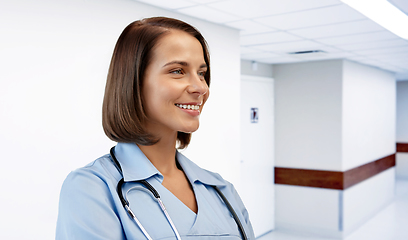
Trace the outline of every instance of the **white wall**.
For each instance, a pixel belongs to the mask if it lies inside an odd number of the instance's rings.
[[[397,153],[396,156],[396,177],[400,179],[408,180],[408,153]]]
[[[346,171],[389,155],[395,153],[396,105],[396,83],[394,75],[390,72],[353,62],[347,61],[343,61],[343,68],[342,124],[342,171]],[[394,196],[395,172],[395,168],[391,168],[381,173],[343,191],[343,222],[342,227],[345,235],[354,230],[366,221],[391,201]]]
[[[391,73],[363,65],[343,60],[331,60],[302,63],[275,65],[274,72],[276,95],[275,130],[276,166],[281,167],[335,171],[344,171],[384,157],[395,152],[395,79]],[[391,201],[394,192],[395,168],[391,168],[343,191],[336,190],[284,185],[276,184],[275,192],[276,198],[276,228],[331,237],[344,237],[363,223]]]
[[[395,185],[395,169],[394,167],[382,172],[343,191],[342,214],[342,228],[344,236],[349,234],[371,218],[390,203],[394,199]]]
[[[397,84],[397,103],[396,136],[396,142],[403,143],[408,143],[408,81],[398,81]],[[397,153],[396,158],[396,174],[397,178],[408,179],[408,153]]]
[[[408,80],[406,81],[401,81],[397,82],[397,118],[396,123],[397,121],[396,140],[397,142],[406,143],[408,143]]]
[[[395,182],[395,168],[391,168],[383,172],[357,184],[343,191],[337,190],[277,184],[275,185],[276,207],[276,229],[282,231],[299,232],[299,233],[332,238],[344,238],[367,221],[392,201],[394,196]]]
[[[238,179],[239,165],[239,120],[239,104],[225,106],[226,99],[231,103],[239,103],[240,81],[239,75],[240,69],[238,31],[145,5],[129,0],[64,0],[60,1],[42,0],[35,1],[24,0],[2,1],[0,8],[0,65],[0,109],[1,127],[0,144],[2,148],[3,165],[0,169],[0,182],[3,193],[0,197],[0,208],[1,216],[0,239],[54,239],[59,192],[63,180],[70,171],[82,166],[108,152],[113,143],[104,135],[101,124],[101,107],[107,71],[114,45],[124,27],[132,21],[145,17],[161,15],[179,18],[196,26],[208,40],[212,57],[212,77],[211,96],[203,113],[201,130],[193,137],[192,145],[185,153],[200,165],[218,172],[233,182]]]
[[[381,158],[388,155],[395,153],[395,144],[396,88],[394,74],[368,66],[344,60],[343,70],[342,120],[342,172],[350,169]]]
[[[264,63],[250,61],[248,60],[241,60],[241,75],[256,76],[260,77],[273,78],[273,65]]]
[[[275,115],[276,119],[275,125],[276,133],[275,140],[276,157],[275,162],[277,167],[289,167],[310,169],[331,170],[341,170],[341,116],[342,76],[341,72],[342,60],[331,60],[329,61],[320,61],[290,64],[274,65],[276,109]]]
[[[342,236],[340,228],[342,211],[341,198],[341,191],[337,190],[317,188],[276,184],[275,187],[276,205],[275,209],[276,215],[276,229],[283,231],[298,232],[303,234],[307,233],[315,236],[330,237],[337,238]]]
[[[395,79],[392,73],[349,61],[337,60],[290,64],[274,65],[274,75],[276,82],[276,166],[340,171],[344,171],[383,157],[395,152],[395,93]]]
[[[332,60],[328,61],[322,61],[275,65],[273,69],[275,84],[275,165],[279,167],[340,171],[342,158],[341,152],[342,66],[342,60]],[[341,237],[342,233],[340,228],[342,212],[341,206],[341,191],[337,190],[276,184],[275,189],[276,203],[275,208],[276,214],[275,218],[276,229],[284,231],[292,231],[311,234],[316,236],[335,237]]]

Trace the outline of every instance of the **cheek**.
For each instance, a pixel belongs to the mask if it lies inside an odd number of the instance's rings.
[[[142,93],[143,105],[145,112],[148,118],[152,117],[152,113],[153,114],[157,111],[159,106],[160,100],[159,96],[160,96],[159,92],[157,91],[157,87],[152,86],[148,83],[146,83],[142,89]]]
[[[152,86],[147,85],[144,92],[143,93],[143,97],[145,105],[147,111],[159,110],[159,108],[161,112],[166,110],[169,106],[174,104],[176,100],[179,96],[180,89],[178,89],[174,86],[167,84],[168,85],[161,83],[157,83]]]

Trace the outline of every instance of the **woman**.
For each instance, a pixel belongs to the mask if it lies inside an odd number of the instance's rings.
[[[134,22],[127,26],[119,38],[114,51],[108,75],[103,106],[103,127],[107,136],[118,143],[109,153],[84,167],[70,173],[64,183],[61,191],[56,239],[180,239],[241,239],[244,233],[250,239],[254,239],[254,234],[245,208],[233,186],[219,175],[200,168],[175,149],[187,147],[192,133],[199,128],[199,116],[209,95],[210,73],[209,54],[205,40],[195,28],[179,20],[161,17],[155,17]],[[165,212],[149,190],[150,186],[156,189],[166,207]],[[229,210],[226,201],[231,205],[233,210]],[[225,194],[226,202],[220,196]],[[123,200],[118,196],[123,194]],[[232,217],[235,213],[237,220]],[[217,193],[218,188],[222,195]]]

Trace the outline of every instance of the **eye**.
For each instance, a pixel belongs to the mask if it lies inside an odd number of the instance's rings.
[[[206,71],[202,71],[198,72],[198,75],[199,77],[204,79],[205,75],[206,75]]]
[[[184,73],[182,69],[173,69],[175,70],[171,70],[170,73],[173,74],[178,74],[176,75],[183,74]]]

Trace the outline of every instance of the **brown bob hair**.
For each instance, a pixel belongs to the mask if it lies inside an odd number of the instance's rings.
[[[144,124],[148,119],[145,113],[143,104],[141,91],[146,69],[151,60],[154,48],[159,40],[173,29],[184,31],[198,40],[202,47],[205,62],[208,68],[205,76],[205,80],[210,86],[210,64],[209,53],[206,41],[199,31],[190,25],[182,21],[175,19],[163,17],[154,17],[152,18],[147,18],[133,22],[126,27],[121,34],[116,44],[111,61],[107,78],[102,113],[102,123],[105,134],[112,140],[118,142],[131,142],[142,145],[151,145],[156,144],[159,140],[144,130]],[[184,148],[188,146],[191,138],[191,133],[177,132],[178,148]]]

